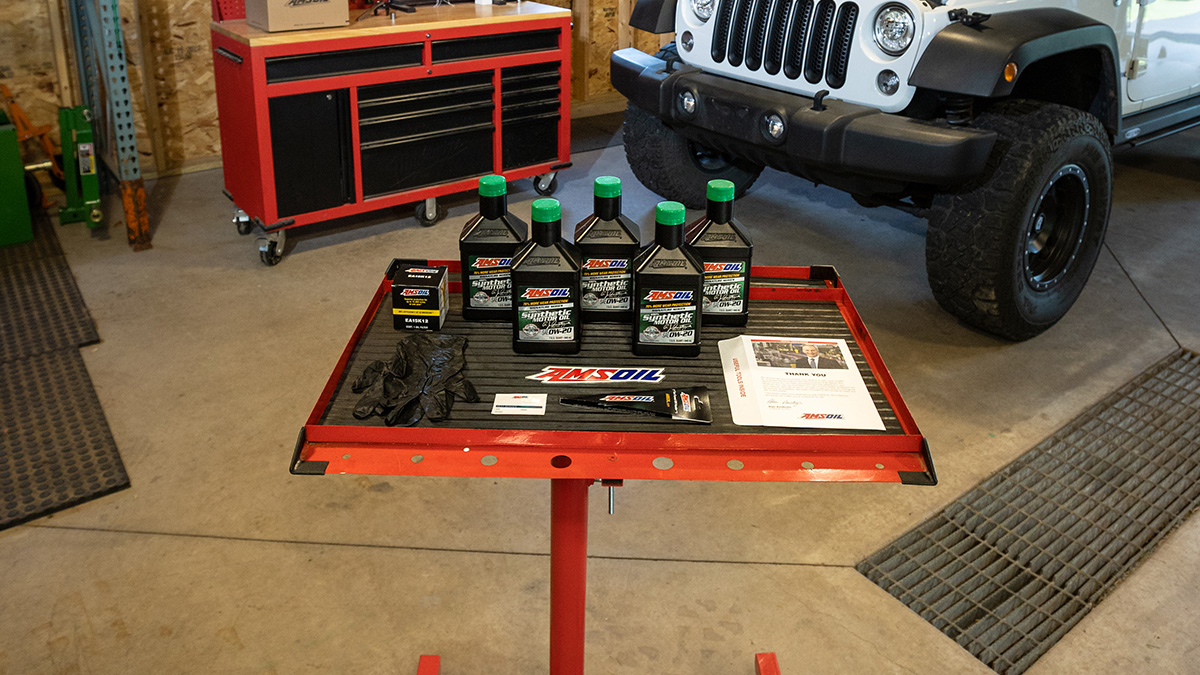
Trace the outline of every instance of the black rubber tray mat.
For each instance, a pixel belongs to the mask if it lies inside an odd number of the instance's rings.
[[[630,327],[624,324],[584,324],[583,349],[579,355],[516,355],[512,349],[509,323],[466,322],[460,316],[458,295],[452,295],[452,309],[441,332],[468,338],[466,375],[480,393],[481,401],[472,405],[455,401],[450,419],[436,426],[484,429],[535,428],[602,432],[667,430],[673,433],[785,434],[826,434],[838,431],[771,427],[740,427],[733,424],[718,353],[717,341],[745,334],[845,339],[885,425],[885,431],[850,430],[845,434],[904,434],[883,392],[867,366],[862,353],[834,301],[796,302],[751,300],[751,320],[747,327],[704,326],[702,354],[696,358],[638,357],[630,353]],[[564,407],[557,402],[560,396],[656,388],[707,386],[714,419],[712,424],[682,424],[673,420]],[[324,425],[383,426],[381,417],[358,420],[351,414],[359,396],[351,391],[350,384],[371,361],[392,358],[399,334],[393,327],[391,294],[384,297],[370,326],[358,344],[320,423]],[[556,385],[525,379],[548,365],[600,367],[665,367],[665,379],[661,384],[613,382],[601,385]],[[544,416],[506,416],[490,414],[495,393],[548,393],[547,410]],[[423,418],[418,427],[435,426]]]
[[[94,323],[84,303],[70,269],[62,255],[53,255],[5,266],[0,269],[0,362],[70,346],[75,348],[100,341]]]
[[[1108,594],[1153,548],[1200,504],[1200,355],[1183,351],[1160,362],[934,516],[857,565],[857,569],[1000,674],[1023,673]]]
[[[130,482],[78,348],[70,347],[16,360],[0,362],[0,454],[0,530],[128,487]]]

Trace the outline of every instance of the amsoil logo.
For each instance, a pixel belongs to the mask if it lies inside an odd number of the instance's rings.
[[[692,410],[691,403],[691,398],[688,393],[680,392],[679,396],[685,412],[689,412]]]
[[[704,263],[704,273],[738,272],[743,270],[744,263],[740,262],[728,262],[724,263]]]
[[[628,267],[629,261],[624,259],[588,259],[584,264],[583,269],[623,269]]]
[[[561,383],[580,384],[601,383],[615,381],[659,382],[663,380],[665,368],[623,368],[601,367],[584,368],[561,366],[548,366],[543,368],[541,372],[527,376],[526,379],[536,380],[546,383]]]
[[[410,268],[404,271],[407,273],[428,274],[433,274],[439,271],[435,268]]]
[[[566,288],[529,288],[524,291],[521,297],[525,299],[565,298],[570,296],[570,289]]]
[[[707,233],[701,237],[701,241],[734,241],[736,238],[734,234],[730,233]]]
[[[403,289],[402,296],[428,296],[431,292],[427,289]]]
[[[679,260],[655,260],[651,262],[650,267],[655,269],[664,268],[682,268],[686,267],[685,261]]]
[[[813,420],[838,420],[843,419],[843,414],[837,414],[809,413],[803,413],[800,419]]]
[[[329,2],[329,0],[289,0],[286,6],[300,6],[305,5],[322,3]]]
[[[673,291],[651,290],[644,299],[645,301],[656,302],[691,300],[693,296],[693,291]]]
[[[654,397],[645,395],[609,395],[604,397],[600,400],[608,402],[654,402]]]
[[[511,258],[477,258],[475,262],[472,264],[472,268],[491,268],[506,267],[511,265]]]

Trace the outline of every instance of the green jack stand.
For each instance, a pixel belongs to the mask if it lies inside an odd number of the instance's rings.
[[[0,111],[0,247],[29,241],[33,239],[31,216],[26,193],[25,173],[21,158],[17,132],[4,114]]]
[[[59,209],[60,224],[86,222],[88,228],[96,228],[101,226],[100,192],[90,111],[84,105],[71,108],[59,108],[59,119],[62,147],[62,166],[65,184],[66,205]]]

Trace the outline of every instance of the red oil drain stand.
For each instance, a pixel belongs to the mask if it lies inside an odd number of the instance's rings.
[[[465,322],[454,312],[442,331],[468,338],[468,373],[483,399],[477,404],[455,404],[451,419],[437,426],[424,422],[413,428],[390,428],[352,417],[357,398],[348,383],[370,362],[391,357],[398,337],[392,326],[389,279],[381,283],[300,434],[290,468],[293,474],[322,475],[336,474],[538,478],[551,480],[550,675],[584,675],[588,505],[589,487],[602,477],[604,485],[618,485],[625,480],[694,480],[774,482],[885,482],[924,485],[937,483],[929,450],[833,268],[761,267],[753,270],[750,294],[751,322],[745,329],[705,327],[705,351],[696,359],[649,359],[630,356],[613,347],[628,339],[628,326],[588,326],[581,355],[553,358],[554,366],[663,366],[668,379],[686,368],[687,386],[707,386],[714,415],[712,425],[685,425],[666,420],[587,412],[549,404],[543,417],[491,416],[492,393],[540,388],[551,401],[579,390],[568,385],[544,385],[525,379],[547,360],[514,355],[508,347],[509,325]],[[715,342],[744,333],[818,336],[845,339],[883,421],[885,431],[849,431],[733,426]],[[781,675],[774,653],[756,654],[757,675]],[[417,675],[439,675],[440,656],[421,656]],[[458,272],[458,261],[429,261],[449,266],[451,274]],[[770,324],[756,330],[756,316]],[[451,281],[450,292],[460,292],[459,282]]]

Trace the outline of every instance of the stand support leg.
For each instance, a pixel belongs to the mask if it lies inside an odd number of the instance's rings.
[[[435,655],[422,655],[419,661],[417,675],[439,675],[440,671],[440,657]]]
[[[756,655],[756,675],[781,675],[777,659],[775,653],[760,653]]]
[[[586,592],[588,488],[593,481],[589,479],[551,479],[551,562],[550,675],[583,675],[584,659]]]

